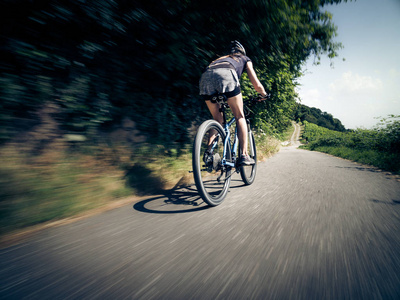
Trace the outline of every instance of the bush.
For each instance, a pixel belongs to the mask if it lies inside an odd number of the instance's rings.
[[[344,132],[333,131],[309,122],[304,121],[304,128],[303,137],[308,144],[304,147],[312,150],[316,150],[345,158],[372,165],[391,171],[400,172],[400,157],[399,153],[400,143],[400,124],[397,116],[391,116],[390,119],[386,119],[377,127],[371,130],[364,129],[360,129]]]

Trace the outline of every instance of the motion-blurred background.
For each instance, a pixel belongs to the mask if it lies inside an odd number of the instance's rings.
[[[189,180],[191,142],[197,125],[211,116],[198,96],[198,81],[202,71],[209,62],[226,53],[230,40],[239,40],[245,47],[263,84],[272,95],[272,99],[259,107],[253,121],[263,155],[276,151],[290,129],[292,120],[304,120],[311,110],[296,103],[296,83],[301,74],[301,67],[310,56],[317,62],[322,54],[334,59],[342,45],[334,39],[336,31],[331,14],[324,9],[325,4],[340,4],[340,0],[209,1],[179,0],[136,1],[112,0],[2,0],[0,10],[1,27],[0,32],[0,222],[2,234],[22,227],[69,216],[126,196],[145,193],[174,185],[178,179]],[[316,111],[312,120],[332,130],[345,131],[344,126],[329,114]],[[241,84],[244,95],[253,93],[246,76]]]

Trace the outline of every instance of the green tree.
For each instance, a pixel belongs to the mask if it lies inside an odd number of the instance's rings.
[[[118,122],[125,115],[136,121],[141,130],[156,143],[187,142],[188,135],[184,128],[209,116],[204,105],[197,95],[198,81],[203,68],[212,60],[226,53],[226,47],[233,38],[242,41],[251,57],[263,83],[274,96],[259,113],[259,124],[268,122],[274,130],[282,130],[293,116],[296,94],[294,89],[303,63],[310,55],[335,57],[341,45],[333,40],[336,33],[331,14],[322,10],[326,4],[338,4],[341,0],[284,0],[264,1],[258,0],[234,1],[227,5],[225,1],[163,0],[136,1],[74,0],[25,1],[21,0],[11,1],[1,2],[0,13],[3,23],[1,29],[0,100],[1,106],[0,121],[2,142],[6,141],[19,131],[28,129],[39,121],[37,114],[38,110],[49,103],[57,107],[56,118],[60,125],[60,133],[78,132],[87,136],[91,140],[95,139],[98,131]]]
[[[311,108],[305,105],[301,104],[297,104],[294,114],[296,120],[298,119],[303,122],[303,121],[307,121],[326,128],[337,131],[346,131],[346,129],[340,120],[336,119],[330,114],[326,112],[322,112],[320,109],[312,107]]]

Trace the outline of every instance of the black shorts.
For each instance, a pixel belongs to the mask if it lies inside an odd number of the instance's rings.
[[[230,98],[239,95],[241,92],[240,86],[238,87],[236,87],[234,91],[223,93],[218,93],[224,95],[228,98]],[[216,95],[214,94],[212,95],[201,95],[201,99],[206,100],[211,100],[212,96]]]

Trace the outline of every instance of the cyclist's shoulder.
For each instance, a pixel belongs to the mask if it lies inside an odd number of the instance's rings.
[[[241,64],[245,65],[250,61],[251,63],[251,60],[248,56],[240,54],[241,55],[236,55],[232,57],[235,61]]]
[[[246,63],[250,61],[251,63],[251,61],[250,57],[243,55],[242,56]]]

